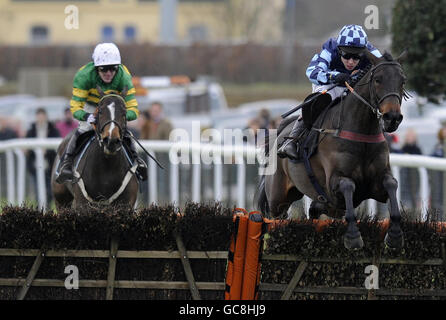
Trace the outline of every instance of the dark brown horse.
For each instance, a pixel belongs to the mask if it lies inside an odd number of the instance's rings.
[[[380,202],[385,202],[390,199],[389,207],[391,224],[384,242],[391,248],[400,248],[403,244],[403,234],[399,224],[401,218],[396,196],[398,183],[392,175],[389,160],[389,150],[382,131],[391,132],[396,130],[403,119],[400,110],[401,100],[404,95],[405,76],[399,62],[386,53],[381,59],[367,52],[367,56],[372,65],[370,69],[354,87],[355,93],[360,95],[349,94],[338,104],[325,111],[324,118],[319,122],[318,152],[312,156],[309,162],[314,173],[315,178],[327,199],[320,194],[311,182],[303,163],[295,163],[288,159],[277,159],[277,169],[275,174],[261,177],[257,202],[259,209],[276,217],[284,213],[292,202],[301,199],[304,194],[313,200],[312,207],[321,209],[333,217],[339,217],[345,214],[345,218],[348,224],[344,242],[346,248],[359,248],[364,245],[358,227],[354,209],[366,199],[374,199]],[[289,123],[278,135],[277,141],[288,135],[293,124]]]
[[[70,206],[77,208],[88,205],[118,205],[134,207],[138,190],[138,181],[135,175],[136,165],[130,165],[124,146],[123,139],[126,128],[126,108],[125,104],[126,88],[120,95],[114,94],[106,95],[98,88],[100,99],[97,109],[97,121],[94,132],[94,136],[90,136],[87,148],[82,148],[83,152],[75,157],[73,170],[74,169],[77,182],[60,184],[55,181],[55,170],[71,136],[71,133],[63,140],[57,151],[57,157],[53,167],[51,183],[57,209]]]

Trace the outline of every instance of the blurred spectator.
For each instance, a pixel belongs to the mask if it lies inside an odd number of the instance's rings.
[[[140,139],[156,140],[168,140],[173,127],[169,120],[166,119],[163,114],[163,108],[161,102],[153,102],[148,110],[148,114],[145,115],[146,118],[142,125]]]
[[[422,154],[420,147],[418,145],[417,139],[417,135],[414,129],[408,129],[405,136],[405,140],[401,150],[402,150],[403,153],[410,154]]]
[[[257,141],[258,130],[261,129],[261,120],[257,117],[252,119],[248,122],[248,126],[246,127],[244,131],[245,133],[243,137],[244,141],[248,143],[249,144],[255,145]]]
[[[9,122],[8,124],[8,119],[4,118],[0,118],[0,140],[6,140],[11,139],[18,138],[18,135],[16,131],[10,127]]]
[[[444,157],[445,153],[444,152],[444,146],[446,134],[446,127],[443,127],[438,131],[437,136],[437,142],[435,146],[434,145],[434,149],[432,152],[431,156],[436,157]]]
[[[143,121],[140,134],[140,139],[157,140],[168,140],[173,127],[169,120],[164,117],[163,112],[163,105],[159,102],[153,102],[147,111],[142,113],[142,115],[145,119]],[[157,182],[158,192],[158,204],[164,204],[170,202],[169,193],[169,187],[168,183],[169,179],[169,169],[165,170],[157,170],[158,176]],[[156,153],[155,155],[158,160],[165,168],[169,168],[169,157],[167,153]],[[148,203],[148,179],[146,183],[141,184],[141,189],[144,201]],[[148,160],[149,162],[153,160]]]
[[[60,137],[60,133],[53,123],[49,122],[48,118],[45,108],[40,108],[36,110],[36,120],[31,126],[26,135],[26,138],[53,138]],[[44,166],[46,186],[47,200],[47,204],[49,204],[52,197],[50,181],[51,179],[51,171],[54,160],[56,156],[56,150],[44,150]],[[37,195],[37,191],[36,166],[36,158],[35,154],[33,150],[29,150],[28,155],[28,159],[27,163],[28,169],[34,182],[36,193]]]
[[[431,209],[433,209],[435,213],[439,213],[440,215],[439,219],[444,219],[440,216],[444,216],[443,209],[443,175],[443,171],[432,170],[428,170],[429,174],[429,183],[431,191],[431,204],[430,202]],[[432,157],[437,157],[444,158],[445,156],[444,147],[445,149],[446,127],[443,126],[438,132],[437,137],[438,140],[431,154]]]
[[[261,109],[258,114],[257,118],[259,122],[259,127],[262,129],[270,129],[270,127],[272,119],[269,110],[265,109]]]
[[[244,130],[245,134],[244,141],[255,145],[259,139],[264,141],[264,137],[268,135],[268,129],[275,129],[275,119],[272,118],[269,110],[265,109],[261,109],[256,117],[249,120],[248,125]]]
[[[419,175],[418,169],[414,168],[401,168],[400,174],[400,178],[401,198],[402,203],[408,208],[417,209],[421,208],[421,205],[419,195],[420,186]],[[417,141],[417,135],[414,129],[408,129],[406,133],[404,143],[401,149],[402,153],[407,154],[417,155],[421,155],[422,153]]]
[[[66,136],[74,129],[78,127],[78,121],[74,119],[70,110],[71,109],[67,107],[64,112],[64,119],[61,120],[56,123],[56,127],[58,130],[60,134],[60,136],[64,138]]]

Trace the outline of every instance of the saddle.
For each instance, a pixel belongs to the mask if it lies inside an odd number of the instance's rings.
[[[320,132],[312,129],[313,127],[320,128],[325,118],[325,116],[329,109],[334,106],[340,101],[341,97],[339,97],[330,103],[331,98],[325,94],[318,98],[311,104],[303,108],[302,113],[302,119],[295,119],[295,121],[300,121],[300,125],[302,129],[297,139],[298,146],[299,146],[298,154],[299,156],[297,160],[290,160],[295,163],[299,163],[304,162],[305,158],[310,159],[313,155],[317,153],[318,144]],[[312,94],[305,99],[307,100],[315,94]]]
[[[94,131],[89,131],[82,133],[78,138],[76,142],[76,146],[75,148],[74,155],[75,157],[83,150],[85,146],[95,134]]]
[[[81,134],[76,141],[76,145],[74,153],[74,170],[77,170],[80,162],[86,152],[90,146],[92,141],[96,138],[94,131],[88,131]],[[122,147],[123,152],[131,167],[133,163],[130,156],[130,148],[128,145],[129,141],[126,141],[129,139],[123,139],[123,149]]]

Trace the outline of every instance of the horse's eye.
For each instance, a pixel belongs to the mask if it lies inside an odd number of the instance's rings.
[[[376,78],[375,80],[375,84],[377,84],[377,85],[381,84],[381,79]]]

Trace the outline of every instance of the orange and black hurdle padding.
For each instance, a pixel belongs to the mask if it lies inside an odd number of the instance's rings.
[[[261,252],[263,245],[264,223],[262,215],[259,212],[255,211],[249,214],[245,255],[245,261],[243,273],[243,283],[241,296],[241,300],[256,300],[258,297],[258,292],[260,280],[261,265],[260,261],[261,257]]]
[[[231,237],[231,242],[228,254],[228,262],[226,275],[225,296],[225,300],[241,300],[241,295],[245,257],[246,241],[246,237],[248,226],[248,216],[244,214],[234,214],[233,221],[234,219],[234,231]]]

